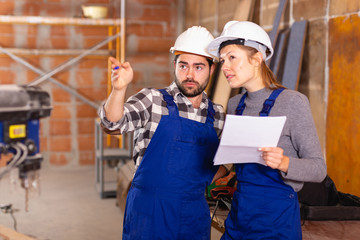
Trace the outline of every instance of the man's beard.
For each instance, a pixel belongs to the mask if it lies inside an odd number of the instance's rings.
[[[201,94],[205,89],[208,83],[209,79],[202,85],[199,85],[199,83],[189,79],[184,80],[181,84],[180,82],[176,76],[175,77],[175,82],[180,91],[184,96],[189,97],[195,97]],[[197,86],[195,88],[189,89],[185,88],[182,84],[188,83],[189,82],[193,83]]]

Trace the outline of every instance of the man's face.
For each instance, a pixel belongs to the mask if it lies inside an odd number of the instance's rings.
[[[205,89],[209,81],[210,75],[213,70],[213,64],[210,69],[208,62],[206,58],[202,56],[191,54],[181,54],[177,59],[175,63],[174,62],[175,68],[175,81],[178,87],[183,94],[187,97],[194,97],[200,95]]]

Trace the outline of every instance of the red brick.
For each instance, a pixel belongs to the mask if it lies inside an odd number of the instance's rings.
[[[13,64],[13,61],[6,55],[0,55],[0,65],[2,68],[9,67]]]
[[[72,140],[71,137],[67,136],[65,137],[51,137],[50,140],[50,151],[59,152],[69,152],[72,150],[71,147]]]
[[[86,0],[81,2],[85,3],[83,4],[87,3],[90,4],[88,3],[93,4],[95,3],[99,5],[102,4],[108,4],[109,2],[109,0],[94,0],[96,1],[92,0]]]
[[[26,81],[27,83],[32,82],[36,80],[40,77],[40,75],[31,70],[26,70],[27,72],[27,77]]]
[[[36,36],[38,32],[39,25],[27,25],[27,35],[34,36]]]
[[[14,32],[13,25],[9,24],[0,24],[0,31],[1,35],[6,35],[15,33]]]
[[[47,2],[52,3],[60,3],[64,1],[62,0],[47,0]]]
[[[51,46],[55,49],[65,49],[69,48],[69,36],[56,36],[58,37],[54,36],[56,37],[51,37]]]
[[[0,77],[1,75],[0,82],[2,84],[14,84],[15,78],[16,77],[14,73],[15,72],[13,72],[9,70],[0,70]]]
[[[58,66],[63,64],[71,59],[71,57],[67,56],[58,56],[51,58],[51,66],[52,68],[56,68]]]
[[[70,156],[68,154],[60,153],[52,153],[54,152],[50,153],[50,162],[52,165],[61,166],[67,165],[70,161]]]
[[[29,16],[39,16],[40,14],[40,10],[42,10],[44,6],[40,7],[42,6],[38,3],[30,2],[25,2],[25,3],[22,7],[22,15]]]
[[[45,8],[44,10],[45,10],[48,16],[59,17],[73,17],[68,13],[70,13],[69,8],[70,7],[62,4],[53,4],[55,5],[49,4],[43,4]]]
[[[69,93],[62,89],[57,87],[53,87],[52,90],[52,95],[51,93],[52,101],[55,102],[70,102],[71,98],[71,95]]]
[[[147,6],[131,5],[133,6],[128,6],[128,10],[129,12],[126,19],[131,20],[150,21],[154,22],[155,21],[167,22],[171,22],[172,17],[171,19],[172,13],[168,7],[161,7]]]
[[[44,152],[48,151],[48,136],[42,136],[44,137],[40,137],[39,150],[40,152]]]
[[[69,33],[69,31],[71,27],[62,25],[55,25],[51,26],[51,36],[63,36],[61,37],[68,35]]]
[[[14,47],[14,43],[15,41],[13,36],[0,36],[0,46],[4,48],[9,48]]]
[[[71,116],[71,109],[70,111],[71,106],[69,105],[61,105],[54,103],[53,104],[53,109],[51,114],[51,118],[54,119],[69,119]]]
[[[94,85],[93,74],[93,72],[91,71],[78,71],[76,75],[76,80],[77,86],[87,87],[92,86]]]
[[[170,6],[175,3],[174,2],[173,0],[136,0],[135,2],[139,4],[139,3],[145,5],[147,4],[152,5],[163,5]]]
[[[108,63],[107,57],[103,57],[105,58],[94,58],[84,59],[80,62],[79,67],[81,69],[90,69],[96,67],[107,69]]]
[[[170,84],[173,80],[173,74],[169,72],[155,72],[153,75],[153,79],[156,79],[157,84],[163,85],[167,85]]]
[[[103,36],[105,39],[108,35],[108,27],[101,26],[79,26],[75,28],[75,32],[78,34],[80,34],[86,36]]]
[[[95,142],[94,135],[90,136],[91,135],[81,135],[83,136],[79,136],[77,140],[78,140],[78,150],[82,151],[85,150],[94,150],[95,147],[94,140]]]
[[[134,70],[134,76],[133,80],[131,84],[137,84],[139,82],[143,81],[144,77],[144,72],[142,69],[139,71]]]
[[[68,70],[72,67],[71,66],[63,70],[58,73],[55,74],[51,77],[53,78],[64,85],[69,85],[70,79],[69,80],[70,73],[66,70]],[[58,67],[54,67],[49,71],[55,70]],[[47,70],[46,72],[48,72]]]
[[[169,64],[169,51],[165,51],[167,52],[152,53],[142,54],[133,55],[128,57],[127,60],[131,63],[137,63],[135,64],[141,63],[148,64],[149,62],[153,63],[162,64]]]
[[[101,42],[107,38],[107,36],[102,37],[94,36],[89,36],[85,38],[84,39],[83,44],[84,48],[88,49],[92,48],[97,45]],[[104,49],[106,50],[108,49],[108,45],[106,44],[101,47],[98,48],[98,50]]]
[[[61,120],[51,119],[50,122],[50,135],[54,136],[65,135],[69,135],[71,134],[70,125],[70,121],[68,120]]]
[[[40,68],[40,59],[41,58],[32,56],[26,55],[28,56],[24,56],[23,59],[35,67]],[[18,65],[22,66],[21,64]],[[24,68],[25,70],[25,67]]]
[[[80,151],[79,154],[79,165],[94,165],[95,161],[95,156],[94,151]]]
[[[136,35],[138,37],[162,37],[166,35],[166,27],[164,27],[164,25],[160,23],[150,23],[142,22],[140,23],[129,23],[127,27],[127,33]]]
[[[174,44],[174,40],[159,38],[160,39],[154,38],[140,38],[138,42],[138,51],[141,52],[168,52],[171,46]]]
[[[77,121],[77,124],[78,134],[94,134],[95,124],[95,120],[94,118],[86,119],[82,118]]]
[[[14,7],[15,1],[13,0],[9,1],[3,1],[1,2],[0,15],[7,15],[14,12]]]
[[[77,105],[77,118],[84,118],[97,117],[97,110],[90,106],[84,103],[85,104],[82,103],[78,104]]]
[[[162,37],[164,35],[165,31],[163,24],[148,24],[144,25],[144,36],[155,37]]]
[[[78,93],[90,100],[94,102],[99,101],[103,101],[107,96],[107,87],[105,86],[101,87],[78,87]],[[77,100],[80,101],[80,99]],[[86,116],[81,116],[84,117]]]

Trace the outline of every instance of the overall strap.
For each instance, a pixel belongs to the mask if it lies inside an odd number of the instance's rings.
[[[209,122],[212,126],[214,121],[215,112],[212,101],[209,98],[208,100],[208,110],[206,122]]]
[[[269,97],[270,98],[266,99],[263,105],[263,107],[260,113],[259,112],[259,116],[269,116],[269,114],[271,110],[274,105],[276,99],[279,95],[284,89],[285,88],[280,88],[273,90],[273,91]],[[245,108],[246,107],[245,100],[247,96],[247,91],[242,97],[236,110],[236,115],[242,115]]]
[[[285,88],[280,88],[273,90],[273,91],[269,97],[270,98],[266,99],[263,105],[263,109],[262,110],[259,114],[259,116],[269,116],[269,114],[271,110],[274,105],[276,99],[279,95],[284,89]]]
[[[245,101],[246,96],[247,98],[247,91],[242,97],[236,110],[236,115],[242,115],[244,110],[246,106]]]
[[[164,89],[160,89],[158,90],[162,93],[164,101],[166,102],[168,110],[169,110],[169,115],[175,115],[173,114],[179,115],[177,105],[175,104],[173,96],[172,96]]]

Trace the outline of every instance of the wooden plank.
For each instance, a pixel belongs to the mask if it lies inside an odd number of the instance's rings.
[[[35,238],[29,237],[16,231],[6,227],[0,224],[0,237],[1,237],[5,240],[36,240]]]
[[[360,50],[359,46],[360,32],[360,17],[357,13],[352,15],[337,17],[329,20],[329,40],[330,44],[328,49],[329,75],[326,124],[326,158],[328,169],[328,174],[333,180],[336,186],[339,191],[355,195],[360,196],[360,128],[360,89],[359,72]]]
[[[302,62],[303,50],[306,36],[307,22],[306,20],[302,21],[296,22],[291,27],[287,51],[284,68],[284,73],[282,79],[282,84],[286,87],[290,89],[297,90],[300,73]]]
[[[279,34],[279,28],[280,22],[287,4],[289,2],[286,0],[280,0],[280,1],[275,17],[272,30],[271,31],[269,34],[269,36],[273,47],[274,49],[277,43],[277,39]],[[268,66],[270,65],[271,61],[275,61],[277,56],[273,57],[267,61]]]
[[[255,1],[253,0],[240,0],[236,7],[236,8],[233,20],[239,21],[250,20],[252,19],[254,11]]]
[[[215,87],[213,95],[211,96],[214,103],[221,104],[225,109],[226,111],[227,103],[231,95],[231,89],[224,75],[220,69],[218,72],[217,78],[214,83]],[[251,20],[249,17],[252,17],[254,9],[255,1],[256,0],[240,0],[236,8],[235,14],[233,19],[238,21]]]
[[[122,211],[123,213],[125,209],[126,200],[127,196],[135,171],[135,165],[133,160],[129,160],[123,165],[119,168],[117,180],[117,194],[116,192],[117,200],[117,204]]]
[[[270,63],[270,68],[276,77],[279,82],[281,82],[282,78],[284,62],[285,61],[286,49],[290,30],[289,29],[285,29],[279,33],[279,35],[272,59]]]
[[[287,0],[280,0],[280,1],[276,14],[273,25],[273,27],[270,33],[269,34],[270,39],[273,46],[277,45],[276,44],[277,38],[278,37],[280,21],[283,15],[285,9],[288,2]]]

